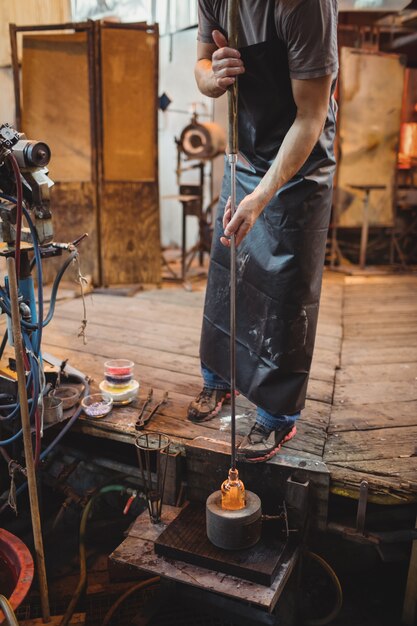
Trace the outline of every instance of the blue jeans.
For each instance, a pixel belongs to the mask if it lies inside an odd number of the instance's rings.
[[[294,424],[296,420],[300,416],[300,412],[293,415],[273,415],[257,406],[257,413],[256,422],[269,430],[275,430],[283,426]],[[213,372],[202,363],[201,364],[201,370],[205,386],[212,389],[226,390],[230,390],[230,385],[219,376]]]

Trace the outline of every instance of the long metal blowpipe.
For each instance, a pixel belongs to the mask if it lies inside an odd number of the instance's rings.
[[[237,510],[245,508],[246,504],[244,483],[240,480],[236,466],[236,409],[235,405],[236,391],[236,246],[235,235],[232,234],[230,244],[230,376],[231,398],[231,467],[227,478],[221,486],[221,495],[222,508],[228,510]],[[236,168],[238,156],[237,113],[238,93],[237,78],[228,91],[228,119],[229,123],[228,134],[228,142],[229,146],[228,159],[230,166],[230,178],[231,182],[230,197],[231,219],[236,211]],[[238,16],[238,0],[228,0],[228,34],[230,47],[237,48]]]
[[[236,409],[235,405],[236,389],[236,246],[234,233],[231,237],[230,254],[230,375],[231,397],[231,469],[236,471]],[[238,93],[237,78],[228,91],[228,142],[229,150],[228,159],[230,166],[230,172],[231,188],[230,192],[231,204],[231,219],[236,211],[236,167],[238,155],[237,113]],[[228,29],[229,47],[237,48],[238,22],[238,0],[228,0]]]

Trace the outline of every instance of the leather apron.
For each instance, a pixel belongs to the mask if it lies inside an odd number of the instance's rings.
[[[335,105],[332,97],[324,130],[307,161],[298,174],[276,193],[238,248],[237,265],[237,388],[248,399],[273,415],[291,415],[304,408],[308,380],[316,332],[326,241],[331,209],[332,183],[335,166],[333,147],[335,131]],[[246,72],[239,79],[239,112],[238,116],[239,148],[249,165],[237,165],[237,204],[257,186],[274,159],[285,136],[295,119],[296,107],[293,98],[285,43],[277,38],[240,49]],[[203,321],[200,356],[203,363],[226,381],[230,380],[229,349],[229,328],[230,251],[219,242],[223,233],[222,220],[225,205],[230,193],[229,165],[225,160],[225,170],[214,233]]]

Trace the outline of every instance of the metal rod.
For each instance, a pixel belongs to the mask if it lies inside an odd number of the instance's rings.
[[[368,483],[366,480],[362,480],[360,484],[360,489],[358,505],[357,513],[356,528],[357,532],[362,535],[364,534],[365,526],[366,514],[368,494]]]
[[[236,391],[236,248],[235,235],[232,234],[230,244],[230,376],[231,398],[231,469],[236,470],[236,409],[235,405]],[[237,78],[228,92],[228,134],[229,156],[231,188],[230,192],[231,204],[231,217],[232,219],[236,209],[236,166],[238,154],[237,111],[238,97]],[[228,0],[228,42],[230,47],[237,48],[238,0]]]
[[[12,607],[8,599],[4,595],[0,594],[0,608],[4,615],[6,619],[7,626],[19,626],[19,625]]]
[[[40,597],[43,621],[47,623],[51,621],[48,594],[48,586],[47,582],[39,506],[37,486],[32,446],[30,420],[26,387],[26,382],[23,347],[18,298],[18,291],[15,262],[14,258],[10,257],[7,260],[7,268],[10,292],[12,325],[18,383],[18,388],[22,428],[29,494],[31,516],[36,557]]]
[[[363,204],[363,220],[361,233],[360,252],[360,258],[359,265],[361,270],[365,270],[369,230],[369,201],[370,189],[365,189],[365,194]]]
[[[231,398],[231,469],[236,470],[236,409],[235,405],[236,395],[236,247],[235,236],[233,233],[230,243],[230,376]],[[230,162],[231,190],[231,218],[234,214],[236,209],[236,167],[237,155],[234,154],[229,156]]]

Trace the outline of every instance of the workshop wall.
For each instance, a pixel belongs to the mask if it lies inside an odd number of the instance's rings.
[[[214,121],[226,128],[227,112],[227,99],[223,97],[214,100],[203,95],[198,90],[194,76],[194,66],[196,57],[197,27],[160,37],[160,61],[159,94],[166,93],[172,101],[167,110],[159,112],[159,125],[158,129],[159,147],[160,195],[162,246],[180,245],[181,240],[182,208],[180,202],[174,198],[178,191],[176,168],[177,151],[174,138],[179,138],[183,129],[189,124],[193,110],[197,111],[200,122]],[[204,206],[208,205],[219,192],[223,170],[223,159],[221,155],[206,164],[205,171]],[[187,222],[187,245],[192,246],[196,241],[198,234],[198,218],[188,217]],[[181,182],[185,184],[199,184],[199,170],[183,174]]]

